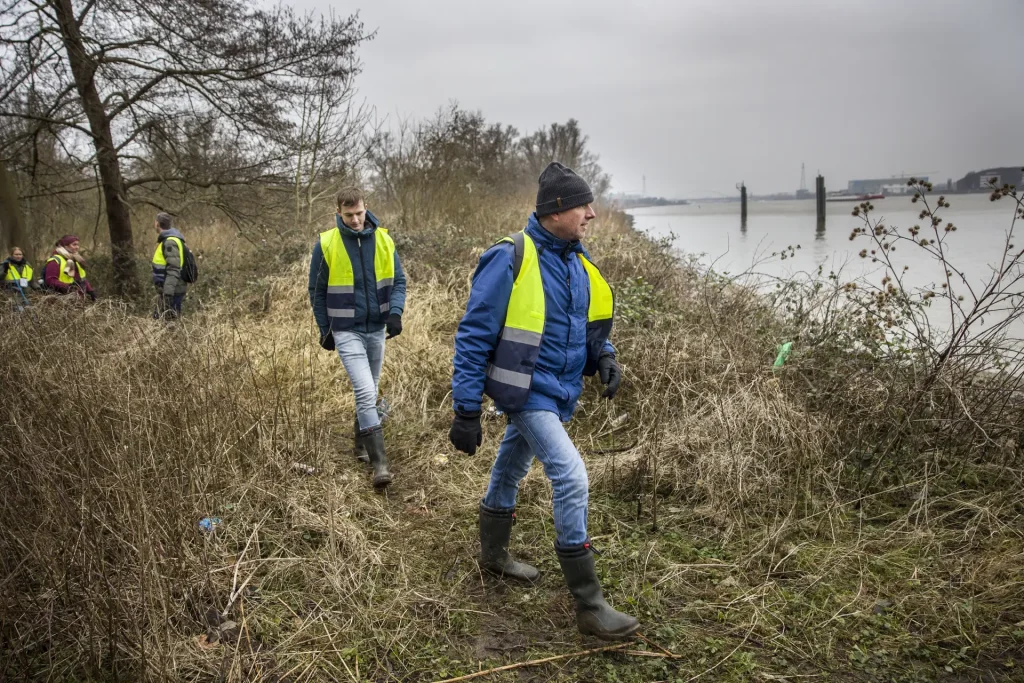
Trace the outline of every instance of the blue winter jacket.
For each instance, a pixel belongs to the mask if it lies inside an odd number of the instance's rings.
[[[582,390],[584,374],[592,375],[596,370],[597,358],[588,358],[586,334],[590,296],[588,276],[576,253],[587,255],[579,241],[569,242],[556,238],[541,226],[535,214],[531,215],[525,231],[542,251],[540,261],[545,293],[545,326],[529,397],[522,410],[545,410],[557,413],[564,422],[571,418]],[[514,248],[512,244],[500,242],[482,255],[473,277],[469,301],[456,335],[453,379],[452,384],[454,406],[457,410],[474,411],[481,408],[487,368],[504,324],[513,284]],[[615,353],[613,345],[606,343],[601,353]]]
[[[336,215],[336,220],[348,255],[353,265],[355,301],[355,326],[351,329],[362,332],[375,332],[384,328],[388,314],[403,314],[406,295],[406,279],[396,249],[394,280],[390,298],[390,309],[387,314],[380,311],[376,287],[376,276],[374,268],[375,240],[373,234],[379,225],[379,220],[367,210],[363,230],[357,232],[348,227]],[[329,270],[318,238],[312,253],[308,285],[310,301],[318,328],[322,338],[330,329],[326,302],[329,274]]]

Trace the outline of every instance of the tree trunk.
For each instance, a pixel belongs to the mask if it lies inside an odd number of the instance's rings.
[[[9,172],[4,163],[0,162],[0,250],[5,258],[13,246],[18,246],[27,250],[28,246],[25,242],[24,226],[20,209],[17,188],[14,182],[14,177]]]
[[[104,197],[109,228],[116,293],[123,296],[132,294],[138,291],[134,262],[134,253],[131,221],[127,206],[123,201],[124,187],[119,161],[112,137],[110,122],[98,93],[94,79],[97,66],[86,51],[70,0],[48,0],[57,15],[62,38],[84,111],[88,119],[97,155],[97,165]]]

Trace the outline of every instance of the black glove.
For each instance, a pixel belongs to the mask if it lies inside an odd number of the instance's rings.
[[[621,381],[621,371],[613,354],[605,353],[600,356],[598,361],[598,365],[600,380],[606,387],[605,391],[602,393],[602,397],[612,399],[618,391]]]
[[[456,449],[470,455],[475,455],[477,449],[482,443],[482,429],[480,419],[481,412],[479,410],[470,412],[456,410],[452,425],[449,434],[449,439]]]
[[[319,343],[322,348],[329,351],[335,351],[335,342],[332,331],[328,329],[328,331],[320,333]]]
[[[402,324],[401,315],[393,313],[388,316],[386,323],[387,334],[386,339],[390,339],[402,333]]]

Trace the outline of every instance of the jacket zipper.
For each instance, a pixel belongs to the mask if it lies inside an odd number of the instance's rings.
[[[366,313],[365,324],[369,324],[370,320],[369,319],[370,304],[366,279],[367,281],[364,260],[361,247],[361,238],[357,236],[357,244],[360,262],[360,272],[362,277],[364,289],[364,298],[366,306]]]
[[[567,287],[569,296],[568,325],[566,341],[564,345],[565,352],[563,366],[560,376],[564,374],[567,368],[568,360],[568,353],[571,336],[571,327],[573,300],[573,293],[571,285],[571,269],[566,258],[567,249],[562,251],[562,260],[567,269],[566,276]]]

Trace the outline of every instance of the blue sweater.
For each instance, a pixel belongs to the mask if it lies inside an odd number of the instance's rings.
[[[373,234],[379,225],[378,219],[367,210],[363,231],[355,232],[339,221],[339,230],[347,253],[353,265],[355,301],[355,325],[352,330],[363,332],[375,332],[384,328],[388,314],[401,314],[404,310],[406,294],[406,279],[396,249],[394,279],[390,297],[390,309],[387,315],[381,312],[377,296],[374,262],[375,252],[375,239]],[[326,304],[329,270],[318,238],[312,253],[308,283],[310,302],[321,337],[325,336],[330,328]]]
[[[557,413],[564,422],[571,418],[582,390],[584,374],[592,375],[596,370],[597,358],[588,358],[586,331],[590,298],[589,279],[576,253],[587,255],[580,243],[562,241],[546,231],[532,213],[525,231],[542,251],[540,262],[545,293],[545,325],[529,398],[522,410],[544,410]],[[514,248],[512,244],[500,243],[482,255],[473,278],[469,301],[456,335],[453,379],[452,384],[454,407],[459,410],[472,411],[480,410],[488,364],[504,325],[513,284]],[[602,352],[614,353],[613,345],[606,343]]]

